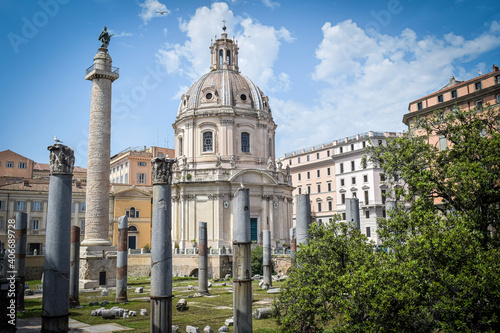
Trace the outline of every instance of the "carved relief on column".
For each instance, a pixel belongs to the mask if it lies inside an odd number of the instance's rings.
[[[47,147],[50,152],[50,175],[55,174],[72,174],[75,160],[74,153],[73,149],[68,146],[57,143]]]
[[[156,157],[151,160],[153,177],[153,184],[167,184],[172,185],[172,166],[177,161],[173,159],[169,159],[162,157]]]

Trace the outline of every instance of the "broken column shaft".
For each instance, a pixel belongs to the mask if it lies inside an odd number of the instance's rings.
[[[172,257],[171,234],[172,225],[171,222],[171,198],[172,166],[175,160],[163,158],[155,158],[151,160],[153,172],[153,204],[152,227],[151,252],[151,285],[150,298],[151,307],[150,332],[161,333],[171,333],[172,329]]]
[[[357,198],[350,198],[346,199],[346,222],[351,222],[359,231],[360,227],[360,223],[359,204],[359,199]]]
[[[127,250],[128,228],[128,220],[127,216],[120,216],[118,223],[118,233],[117,256],[116,283],[116,302],[127,302],[127,264],[128,254]]]
[[[19,288],[16,290],[17,294],[17,311],[24,310],[24,299],[25,277],[25,263],[26,253],[27,231],[27,214],[22,212],[16,212],[15,233],[16,244],[15,251],[15,269],[18,280],[19,278],[18,284]],[[3,265],[7,265],[7,260],[5,260]]]
[[[272,272],[271,249],[271,234],[270,230],[264,230],[263,233],[263,282],[262,289],[268,289],[272,287],[272,281],[271,276]]]
[[[79,300],[79,275],[80,243],[80,227],[72,224],[71,229],[70,260],[70,280],[69,301],[70,307],[74,307],[80,305]]]
[[[207,222],[199,222],[199,240],[198,263],[198,292],[203,295],[208,295],[208,259],[207,236]]]
[[[249,189],[243,188],[239,188],[234,198],[233,219],[233,309],[234,333],[248,333],[252,332],[252,314],[251,257],[251,241],[250,218],[249,195]]]
[[[46,246],[44,268],[43,295],[42,304],[42,319],[41,332],[68,332],[69,297],[70,241],[72,186],[72,175],[74,163],[74,153],[71,148],[60,144],[55,144],[48,147],[50,151],[50,175],[46,235]]]
[[[308,232],[310,221],[311,210],[310,209],[310,199],[309,194],[301,194],[295,196],[296,204],[296,244],[300,250],[300,245],[307,242],[308,236]]]

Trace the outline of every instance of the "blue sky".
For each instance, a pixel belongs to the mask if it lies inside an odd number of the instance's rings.
[[[10,149],[41,163],[48,163],[48,147],[55,135],[75,150],[76,165],[86,166],[91,83],[84,79],[85,69],[90,66],[100,44],[97,38],[104,24],[115,34],[108,48],[114,65],[120,68],[120,78],[113,83],[112,135],[111,150],[113,155],[130,146],[174,146],[174,134],[172,129],[181,96],[197,78],[209,70],[210,39],[220,35],[223,18],[227,21],[228,35],[237,39],[240,47],[240,71],[258,85],[269,98],[277,128],[276,147],[278,157],[289,151],[369,131],[402,131],[406,129],[401,121],[409,102],[443,87],[452,75],[462,81],[490,71],[493,64],[500,64],[500,1],[411,1],[407,0],[339,2],[335,1],[255,0],[203,1],[125,0],[42,0],[38,1],[0,1],[0,45],[3,62],[3,78],[0,82],[1,110],[0,150]]]

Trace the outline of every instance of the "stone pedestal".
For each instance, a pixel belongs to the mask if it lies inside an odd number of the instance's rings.
[[[100,286],[115,287],[116,285],[116,276],[117,252],[115,247],[107,246],[80,246],[80,289],[89,289],[96,288]]]

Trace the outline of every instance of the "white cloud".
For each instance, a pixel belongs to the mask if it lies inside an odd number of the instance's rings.
[[[139,3],[140,8],[141,6],[141,12],[140,10],[139,16],[143,21],[145,25],[153,18],[156,17],[160,17],[164,15],[168,15],[170,12],[165,5],[161,3],[157,0],[145,0],[145,2],[143,3]],[[163,15],[157,12],[165,12]]]
[[[119,38],[120,37],[129,37],[133,36],[133,33],[127,32],[121,32],[115,31],[111,29],[108,29],[109,33],[113,35],[113,37]]]
[[[286,89],[291,85],[287,73],[274,74],[273,67],[278,58],[279,50],[282,41],[292,42],[293,38],[288,30],[282,27],[278,29],[270,26],[265,26],[250,18],[243,18],[236,16],[229,9],[227,4],[222,2],[215,2],[209,7],[199,7],[193,16],[187,20],[180,20],[180,30],[186,33],[187,41],[183,44],[165,44],[156,54],[157,60],[170,73],[176,72],[188,76],[194,80],[208,72],[210,65],[209,40],[219,38],[222,31],[222,19],[226,20],[227,32],[230,38],[234,36],[240,46],[239,61],[239,67],[241,72],[250,78],[264,91],[271,87]],[[265,57],[261,54],[265,48]]]
[[[262,0],[263,4],[267,7],[273,9],[280,6],[280,5],[278,2],[274,2],[270,0]]]
[[[319,61],[312,76],[314,80],[325,83],[327,87],[319,91],[318,101],[312,105],[304,105],[291,101],[270,100],[275,119],[278,125],[278,147],[286,150],[303,148],[314,144],[318,144],[372,130],[379,131],[401,131],[407,129],[401,119],[407,111],[409,102],[439,89],[448,83],[449,78],[453,75],[460,80],[467,80],[478,75],[478,69],[485,73],[490,69],[482,62],[468,64],[469,71],[464,70],[464,65],[479,58],[483,54],[500,46],[500,25],[494,21],[485,32],[470,40],[450,32],[442,37],[432,36],[419,36],[412,30],[406,29],[396,36],[369,33],[349,20],[334,25],[328,22],[322,27],[323,39],[316,50],[316,56]]]

